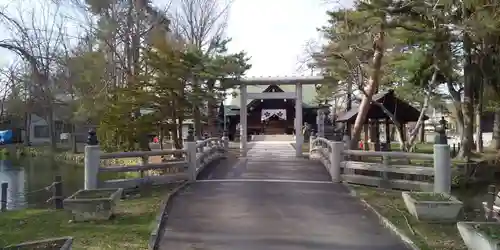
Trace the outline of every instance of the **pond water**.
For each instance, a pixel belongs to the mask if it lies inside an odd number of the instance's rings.
[[[27,158],[20,160],[0,160],[0,183],[8,182],[7,201],[7,209],[10,210],[32,207],[44,208],[53,206],[51,202],[46,202],[52,195],[52,191],[45,190],[44,188],[52,184],[56,175],[62,176],[63,195],[67,197],[84,187],[84,170],[83,165],[73,164],[56,161],[50,158],[43,157]],[[100,176],[101,180],[125,178],[130,176],[112,175],[107,174],[104,176]]]

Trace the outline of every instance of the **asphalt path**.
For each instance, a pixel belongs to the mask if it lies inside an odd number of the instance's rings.
[[[236,163],[229,165],[222,163],[207,169],[202,173],[200,180],[186,187],[174,198],[160,243],[160,250],[192,250],[196,249],[213,250],[293,250],[313,249],[346,250],[397,250],[408,249],[402,242],[381,225],[376,217],[361,204],[359,200],[351,196],[344,185],[331,183],[328,173],[320,163],[295,157],[295,151],[289,143],[254,142],[251,146],[246,158],[239,159]]]

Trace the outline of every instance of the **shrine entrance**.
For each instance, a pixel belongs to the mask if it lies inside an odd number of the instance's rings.
[[[249,99],[291,99],[295,101],[295,120],[294,118],[295,144],[296,156],[302,156],[302,147],[304,140],[302,132],[303,120],[303,101],[302,84],[321,84],[324,80],[324,76],[301,76],[299,77],[286,77],[280,78],[272,77],[236,79],[233,84],[240,86],[240,150],[241,156],[245,157],[247,154],[248,125],[247,121],[248,117],[248,111],[246,107]],[[279,123],[283,115],[290,115],[274,110],[271,117],[271,111],[268,110],[269,116],[267,124],[265,124],[264,129],[265,133],[274,133],[272,134],[286,133],[287,127]],[[295,92],[276,92],[254,93],[247,93],[247,85],[295,85]],[[262,116],[266,116],[264,111]]]
[[[280,134],[286,134],[287,130],[287,116],[286,109],[263,109],[261,113],[262,113],[261,117],[261,121],[263,125],[263,134],[267,135]]]

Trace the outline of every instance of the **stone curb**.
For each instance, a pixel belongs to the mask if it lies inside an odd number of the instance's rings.
[[[185,181],[178,186],[173,189],[163,201],[160,206],[160,211],[156,218],[155,223],[154,222],[155,227],[150,234],[150,237],[148,245],[148,249],[153,250],[157,250],[162,231],[163,231],[168,215],[167,211],[170,207],[173,199],[181,190],[189,184],[189,182]]]
[[[355,197],[360,200],[365,207],[366,207],[377,216],[381,224],[385,227],[392,231],[393,235],[394,234],[401,239],[404,243],[406,245],[411,249],[414,250],[420,250],[420,249],[416,244],[391,222],[385,217],[381,214],[372,206],[365,200],[359,196],[355,190],[348,185],[344,183],[342,184],[349,190],[349,194],[354,197]]]

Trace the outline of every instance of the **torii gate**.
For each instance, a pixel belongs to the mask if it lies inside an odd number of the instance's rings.
[[[241,156],[245,157],[247,154],[247,107],[246,109],[248,99],[295,99],[295,119],[294,123],[296,148],[296,156],[298,157],[302,156],[302,147],[304,140],[302,132],[303,115],[302,106],[303,102],[302,85],[307,84],[321,84],[324,80],[324,76],[294,76],[290,77],[284,76],[286,77],[257,77],[243,78],[233,83],[240,86],[240,144]],[[271,84],[280,85],[296,85],[295,92],[276,92],[254,93],[247,93],[247,85],[273,85]]]

